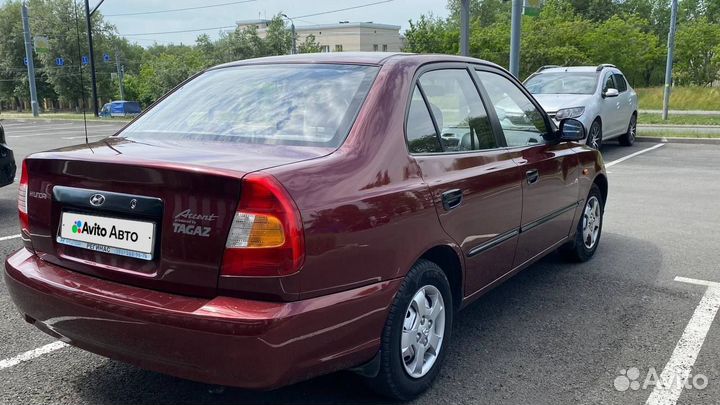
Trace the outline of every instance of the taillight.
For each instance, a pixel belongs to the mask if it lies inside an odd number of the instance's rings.
[[[29,184],[27,165],[26,161],[23,161],[22,166],[22,170],[21,177],[18,189],[18,204],[19,218],[21,230],[29,234],[28,200],[28,182]]]
[[[222,275],[241,276],[282,276],[297,272],[303,264],[305,253],[303,229],[299,211],[285,189],[271,175],[255,173],[247,175],[243,181],[240,201],[227,240],[221,271]]]

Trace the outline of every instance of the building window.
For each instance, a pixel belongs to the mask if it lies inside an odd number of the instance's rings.
[[[387,44],[383,44],[382,47],[382,51],[385,52],[389,49],[388,48]]]
[[[320,49],[322,53],[323,52],[330,52],[330,48],[329,45],[321,45]]]
[[[335,52],[342,52],[343,50],[343,45],[339,44],[336,44],[335,47]]]
[[[379,49],[379,48],[378,44],[374,44],[373,47],[373,51],[378,51]]]

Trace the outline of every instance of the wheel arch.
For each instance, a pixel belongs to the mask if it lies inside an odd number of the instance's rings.
[[[606,203],[608,194],[608,183],[607,178],[603,173],[599,173],[595,178],[593,182],[593,184],[599,185],[598,186],[601,192],[603,200],[603,205]]]
[[[453,304],[455,310],[459,309],[463,299],[464,283],[462,260],[457,251],[452,247],[448,245],[436,245],[423,253],[418,259],[426,259],[438,265],[443,271],[448,279],[451,288]]]

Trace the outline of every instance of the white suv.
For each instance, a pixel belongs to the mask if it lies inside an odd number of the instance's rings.
[[[524,84],[556,123],[565,118],[573,118],[582,122],[588,130],[586,144],[598,150],[604,141],[618,137],[620,144],[628,146],[633,144],[636,134],[637,108],[637,94],[630,86],[621,71],[613,65],[603,64],[598,66],[579,66],[575,67],[543,66],[525,80]]]

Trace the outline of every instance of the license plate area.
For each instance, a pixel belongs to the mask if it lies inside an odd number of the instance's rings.
[[[79,212],[65,211],[61,216],[59,229],[56,241],[61,244],[109,254],[151,261],[153,258],[156,234],[156,226],[154,222],[124,219],[106,216],[93,215]]]

